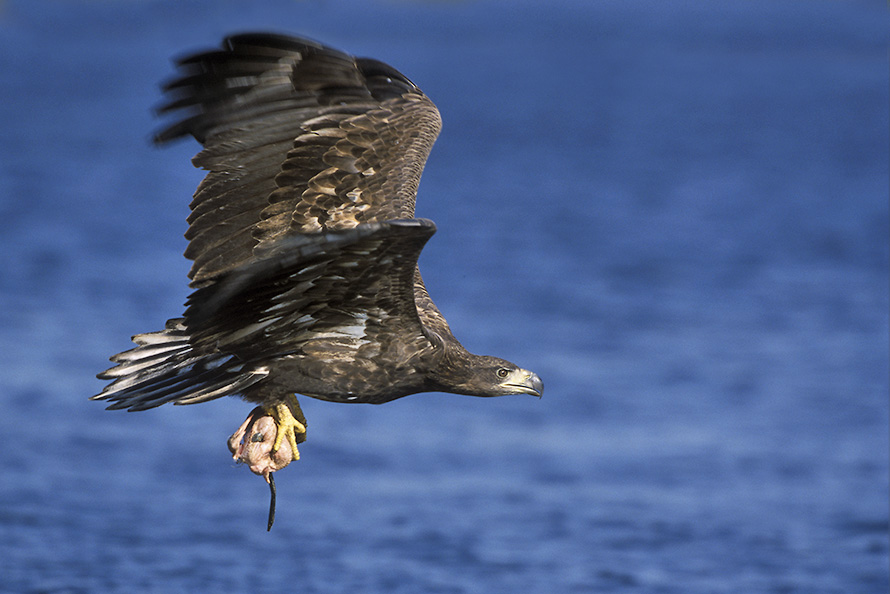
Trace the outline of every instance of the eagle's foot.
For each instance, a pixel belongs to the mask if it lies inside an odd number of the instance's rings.
[[[302,443],[306,438],[306,421],[296,397],[291,394],[286,397],[285,401],[268,408],[268,412],[275,420],[277,428],[277,434],[271,450],[273,455],[279,452],[286,437],[292,456],[292,462],[300,459],[297,443]]]

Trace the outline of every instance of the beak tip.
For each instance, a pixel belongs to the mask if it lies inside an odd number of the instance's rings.
[[[532,372],[529,379],[530,387],[536,392],[535,396],[540,399],[543,395],[544,386],[542,381],[538,375]]]

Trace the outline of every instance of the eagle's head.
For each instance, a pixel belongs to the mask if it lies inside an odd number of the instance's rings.
[[[533,372],[523,369],[508,361],[496,357],[486,356],[470,355],[469,363],[462,366],[459,380],[453,382],[448,391],[464,394],[483,397],[490,397],[517,394],[528,394],[541,397],[543,392],[543,383],[539,376]]]

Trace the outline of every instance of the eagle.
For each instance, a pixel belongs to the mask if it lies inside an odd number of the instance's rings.
[[[93,399],[109,401],[108,409],[146,410],[170,402],[179,405],[200,403],[226,396],[238,396],[257,405],[228,443],[236,458],[264,477],[272,488],[271,528],[275,493],[271,473],[299,458],[297,444],[306,439],[306,421],[295,394],[341,403],[383,403],[415,393],[434,391],[485,397],[519,394],[541,395],[544,387],[538,375],[503,359],[472,354],[461,345],[426,290],[417,263],[421,250],[437,229],[432,221],[414,217],[419,178],[442,123],[436,105],[413,83],[393,67],[373,59],[355,57],[309,39],[266,33],[227,36],[219,50],[203,52],[177,60],[177,76],[163,87],[167,101],[158,110],[173,120],[154,137],[158,145],[192,135],[202,146],[192,164],[207,171],[190,204],[185,256],[194,262],[189,273],[191,292],[183,316],[169,320],[163,330],[133,336],[136,347],[110,358],[116,365],[97,376],[111,382]]]

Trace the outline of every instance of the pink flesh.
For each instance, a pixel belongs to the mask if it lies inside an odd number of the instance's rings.
[[[270,473],[285,468],[293,459],[293,451],[288,439],[283,439],[278,450],[273,453],[272,448],[277,435],[277,427],[273,418],[260,407],[256,407],[248,416],[239,428],[228,440],[228,446],[236,462],[246,464],[252,472],[265,478],[268,483]]]

